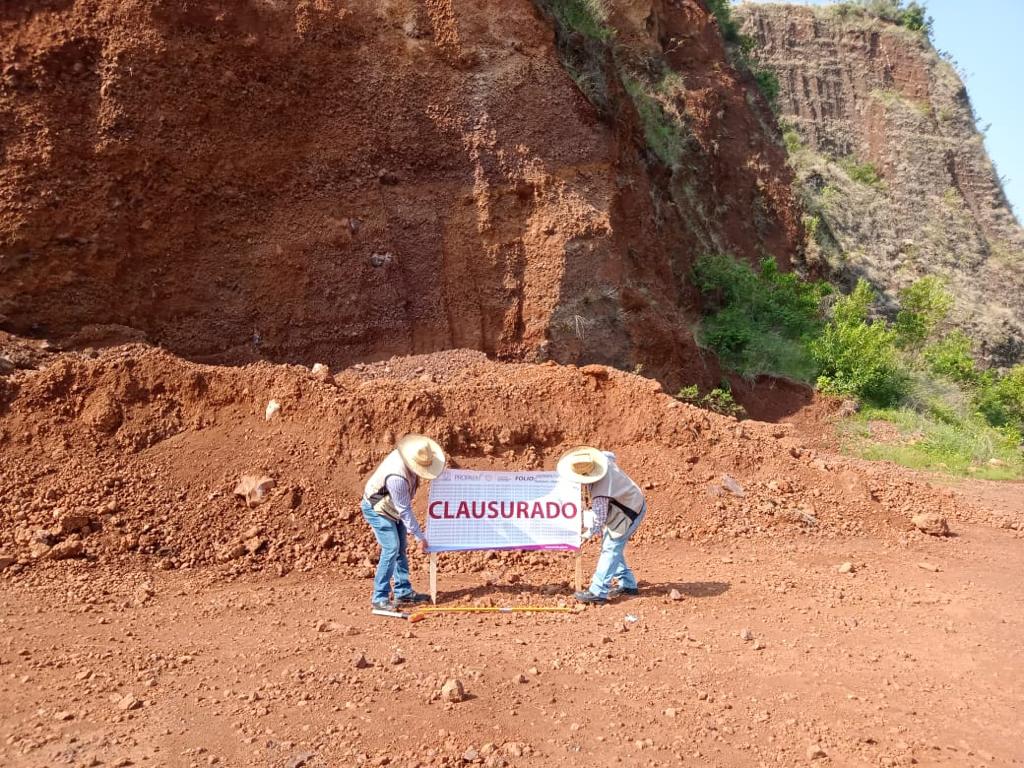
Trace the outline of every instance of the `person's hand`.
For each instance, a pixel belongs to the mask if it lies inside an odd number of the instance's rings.
[[[427,554],[427,541],[424,539],[420,539],[417,544],[420,554]]]

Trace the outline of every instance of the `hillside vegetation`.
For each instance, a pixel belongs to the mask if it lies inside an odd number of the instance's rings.
[[[845,296],[825,282],[805,281],[792,274],[781,274],[772,259],[765,259],[756,270],[729,257],[719,255],[700,258],[694,270],[694,280],[705,296],[707,314],[700,325],[699,340],[734,370],[749,377],[765,373],[804,381],[825,393],[854,400],[860,412],[845,429],[851,448],[869,457],[889,459],[908,466],[993,477],[1012,477],[1024,475],[1024,461],[1020,448],[1024,431],[1024,364],[1002,372],[978,368],[974,343],[966,334],[949,326],[953,297],[941,279],[922,277],[899,294],[900,306],[893,323],[881,315],[876,292],[863,279]],[[872,423],[889,422],[899,435],[882,442],[875,439]]]

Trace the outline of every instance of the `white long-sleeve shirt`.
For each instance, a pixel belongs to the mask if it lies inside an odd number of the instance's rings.
[[[426,540],[413,511],[411,500],[416,491],[416,487],[410,488],[409,483],[403,478],[392,474],[386,481],[386,486],[392,503],[409,533],[419,541]],[[413,479],[414,486],[418,486],[418,479]]]

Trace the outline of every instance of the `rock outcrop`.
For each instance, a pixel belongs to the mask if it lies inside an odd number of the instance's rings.
[[[637,366],[666,382],[714,380],[690,334],[698,298],[686,279],[692,259],[713,248],[752,258],[767,250],[785,261],[800,233],[789,170],[763,106],[748,98],[748,83],[728,64],[714,19],[700,2],[604,2],[616,46],[584,46],[578,33],[561,27],[546,3],[525,0],[224,3],[37,3],[15,0],[0,14],[0,328],[76,348],[110,346],[95,329],[113,329],[116,344],[127,332],[195,360],[224,363],[321,361],[333,367],[400,354],[470,347],[502,359],[546,359]],[[629,70],[630,80],[610,76],[604,110],[594,107],[559,55],[584,47],[609,71]],[[650,149],[662,130],[686,148],[673,165]],[[652,89],[634,99],[623,87]]]
[[[954,321],[979,342],[982,355],[994,364],[1009,364],[1024,359],[1024,234],[1008,203],[997,173],[986,152],[964,84],[952,64],[937,53],[925,35],[867,15],[839,8],[746,3],[737,9],[745,33],[756,41],[755,58],[779,76],[778,107],[807,210],[808,260],[822,260],[832,275],[850,282],[863,275],[892,303],[901,287],[924,275],[944,275],[957,299]]]

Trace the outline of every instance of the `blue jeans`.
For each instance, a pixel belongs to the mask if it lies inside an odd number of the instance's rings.
[[[391,600],[391,583],[394,578],[394,596],[397,601],[407,597],[414,593],[410,580],[409,565],[406,550],[407,535],[404,524],[377,513],[367,501],[363,500],[361,504],[362,514],[372,529],[381,550],[374,580],[372,603],[387,602]]]
[[[607,597],[613,579],[617,579],[620,588],[637,589],[637,580],[635,575],[627,565],[624,554],[627,543],[641,524],[646,514],[646,504],[624,535],[616,539],[611,537],[606,529],[603,537],[601,551],[596,568],[589,589],[592,594],[603,598]]]

